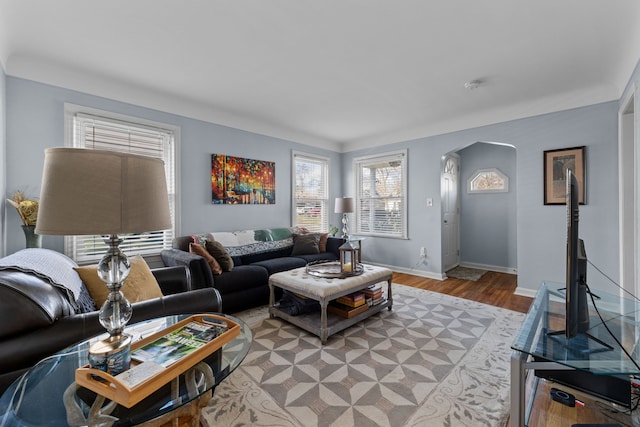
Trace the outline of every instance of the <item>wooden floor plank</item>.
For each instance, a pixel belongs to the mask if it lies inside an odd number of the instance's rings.
[[[471,281],[453,278],[449,278],[443,281],[416,276],[403,273],[394,273],[393,282],[423,289],[446,294],[524,313],[528,311],[532,298],[520,296],[514,294],[517,284],[517,275],[495,272],[487,272],[477,281]]]

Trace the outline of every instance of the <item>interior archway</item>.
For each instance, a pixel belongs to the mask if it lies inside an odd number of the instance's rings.
[[[479,141],[453,151],[459,158],[459,175],[457,192],[459,196],[459,266],[516,274],[517,270],[517,229],[516,225],[517,189],[517,173],[516,150],[514,146],[501,143]],[[509,179],[509,191],[495,192],[468,192],[466,188],[467,180],[478,170],[496,168]],[[445,228],[451,224],[445,224],[445,218],[443,213],[442,233],[443,239],[443,272],[452,267],[445,262]],[[443,183],[442,190],[442,204],[445,205],[446,189]],[[444,162],[451,153],[443,157]]]

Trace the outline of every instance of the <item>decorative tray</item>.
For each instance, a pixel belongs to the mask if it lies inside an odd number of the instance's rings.
[[[197,322],[207,325],[217,326],[224,324],[226,330],[199,348],[192,350],[189,354],[185,354],[176,361],[153,374],[131,387],[120,379],[113,376],[106,372],[86,366],[76,369],[75,376],[76,383],[94,392],[128,408],[136,404],[213,353],[240,334],[240,325],[226,317],[210,314],[200,314],[191,316],[181,321],[132,344],[131,349],[132,353],[137,349],[155,341],[192,322]],[[130,370],[140,364],[132,355]]]
[[[362,264],[358,263],[356,266],[355,271],[349,271],[341,272],[340,263],[335,261],[315,261],[307,264],[306,269],[307,274],[318,277],[327,278],[345,278],[359,275],[364,272],[364,268]]]

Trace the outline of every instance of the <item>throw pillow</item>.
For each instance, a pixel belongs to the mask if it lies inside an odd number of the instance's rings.
[[[320,233],[319,246],[319,252],[322,253],[326,252],[327,250],[327,245],[329,234],[330,233]]]
[[[189,243],[189,252],[203,257],[208,264],[211,270],[214,275],[218,275],[222,273],[222,269],[220,265],[216,259],[208,252],[206,248],[198,244],[194,243]]]
[[[232,271],[234,264],[232,259],[223,245],[217,241],[213,241],[207,240],[206,245],[206,250],[214,257],[221,267],[223,271]]]
[[[310,234],[293,234],[293,242],[294,244],[292,252],[292,256],[302,255],[319,254],[319,246],[320,234],[316,233]]]
[[[129,302],[133,303],[163,296],[162,292],[157,281],[143,258],[138,255],[129,258],[131,266],[130,272],[121,289],[122,292]],[[74,268],[78,273],[96,304],[100,308],[108,297],[109,291],[105,284],[99,277],[97,273],[97,265],[88,265]]]

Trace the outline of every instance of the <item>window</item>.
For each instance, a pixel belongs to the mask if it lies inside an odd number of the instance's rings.
[[[329,159],[300,153],[294,152],[292,161],[293,165],[292,169],[293,173],[292,181],[293,185],[292,193],[294,199],[292,204],[293,208],[293,225],[306,228],[311,231],[320,232],[328,232],[328,209],[329,205],[328,194],[329,185],[328,181]]]
[[[388,237],[407,238],[407,205],[406,201],[407,187],[406,169],[407,151],[402,151],[383,155],[358,158],[354,159],[354,171],[356,171],[356,183],[357,187],[356,200],[356,234],[384,236]]]
[[[490,168],[488,169],[479,169],[468,179],[467,184],[468,193],[495,192],[508,192],[509,188],[509,178],[496,168]]]
[[[176,147],[179,128],[145,121],[130,117],[125,117],[77,106],[65,105],[66,132],[65,139],[67,146],[124,152],[164,159],[172,225],[172,229],[120,236],[124,240],[120,247],[124,253],[147,255],[159,253],[161,249],[171,246],[171,242],[175,234],[176,214]],[[108,249],[103,236],[65,236],[65,253],[78,262],[99,260]]]

